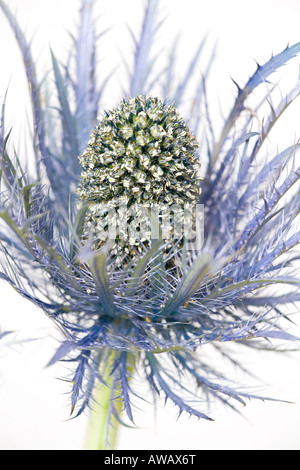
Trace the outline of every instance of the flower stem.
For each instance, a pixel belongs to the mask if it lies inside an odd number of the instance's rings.
[[[111,413],[112,399],[114,403],[114,408],[118,416],[120,416],[123,407],[123,403],[121,399],[115,398],[118,394],[113,385],[113,378],[109,374],[111,370],[110,367],[113,360],[112,353],[109,358],[109,363],[106,367],[106,381],[107,385],[101,383],[95,393],[95,403],[90,415],[90,418],[87,431],[86,444],[86,450],[114,450],[116,447],[119,426],[120,424],[116,417]]]

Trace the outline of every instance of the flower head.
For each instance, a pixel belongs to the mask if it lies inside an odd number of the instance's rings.
[[[94,131],[86,149],[80,159],[82,170],[79,197],[89,204],[86,228],[87,232],[94,224],[95,236],[98,242],[107,238],[107,220],[103,216],[103,212],[113,211],[115,217],[119,216],[121,206],[126,206],[126,222],[142,222],[138,216],[139,211],[159,206],[168,208],[175,205],[180,209],[186,205],[195,206],[199,199],[199,159],[197,154],[198,144],[194,136],[192,136],[186,124],[172,105],[164,103],[157,98],[138,96],[131,99],[123,100],[118,107],[106,113]],[[141,251],[141,243],[150,241],[146,231],[134,235],[132,231],[124,237],[118,237],[114,251],[130,253],[130,248],[137,246]],[[117,225],[120,230],[120,216]]]

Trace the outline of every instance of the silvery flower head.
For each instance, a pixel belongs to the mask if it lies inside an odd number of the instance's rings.
[[[94,246],[99,247],[108,239],[115,239],[114,250],[120,262],[125,258],[134,256],[136,251],[141,253],[145,245],[151,246],[151,239],[154,231],[151,225],[151,215],[164,220],[164,238],[181,237],[180,228],[184,221],[184,211],[190,213],[198,201],[200,192],[199,181],[200,161],[197,153],[198,143],[174,107],[151,97],[138,96],[124,101],[117,107],[100,118],[100,122],[93,133],[85,151],[80,158],[81,171],[81,183],[78,191],[80,197],[88,206],[85,227],[86,237],[89,230],[93,230]]]
[[[127,93],[104,112],[101,100],[108,77],[101,77],[99,86],[95,72],[96,33],[93,17],[93,1],[82,0],[78,33],[72,57],[76,67],[63,68],[51,50],[52,74],[56,92],[55,118],[51,101],[44,107],[45,99],[28,43],[19,25],[4,1],[0,0],[0,6],[12,27],[23,55],[32,100],[36,173],[32,178],[19,157],[10,153],[3,112],[0,133],[1,163],[1,218],[2,278],[49,316],[63,333],[63,339],[50,363],[62,360],[70,363],[71,411],[77,416],[93,404],[98,384],[106,384],[111,390],[109,417],[118,416],[120,405],[131,422],[135,419],[132,403],[138,396],[133,378],[136,372],[146,382],[153,397],[160,396],[174,403],[179,412],[211,420],[204,410],[210,397],[226,403],[244,403],[246,398],[264,398],[239,391],[223,373],[224,357],[239,365],[225,346],[231,342],[238,348],[273,348],[271,340],[293,340],[282,325],[289,304],[299,300],[299,272],[286,259],[300,243],[298,230],[300,169],[297,165],[299,143],[271,155],[259,166],[257,162],[270,130],[299,93],[299,83],[277,104],[273,86],[253,111],[246,104],[256,89],[267,84],[272,73],[300,53],[300,43],[286,48],[257,69],[244,86],[238,86],[236,99],[217,139],[209,111],[205,74],[194,90],[189,84],[204,45],[202,40],[183,79],[170,89],[170,71],[173,64],[174,48],[166,59],[167,69],[155,71],[162,81],[162,99],[149,92],[154,64],[151,49],[159,25],[158,0],[147,0],[140,36],[135,41],[136,48]],[[283,284],[289,291],[283,295],[269,294],[268,287]],[[210,343],[220,355],[219,363],[212,363],[206,349]],[[187,233],[179,230],[185,220],[186,206],[189,210]],[[191,109],[185,101],[186,89],[193,97]]]

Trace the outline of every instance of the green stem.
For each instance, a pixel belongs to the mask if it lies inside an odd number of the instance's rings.
[[[111,404],[111,400],[114,400],[114,406],[117,412],[118,416],[120,416],[122,410],[123,404],[122,400],[114,398],[117,394],[113,386],[113,377],[109,375],[111,371],[111,366],[114,359],[114,353],[111,353],[108,359],[108,363],[105,369],[105,374],[102,370],[102,374],[106,380],[107,386],[101,383],[95,393],[95,402],[92,410],[91,411],[86,440],[86,450],[114,450],[116,446],[119,426],[120,424],[116,418],[110,412]]]

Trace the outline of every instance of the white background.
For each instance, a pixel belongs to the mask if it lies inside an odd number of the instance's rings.
[[[68,387],[66,383],[57,379],[64,376],[63,366],[45,367],[55,348],[57,334],[49,320],[29,303],[19,298],[8,285],[0,282],[1,302],[0,324],[3,329],[15,329],[14,340],[32,337],[44,339],[0,349],[0,449],[83,449],[87,420],[85,416],[69,421]],[[267,385],[258,392],[295,402],[294,404],[251,402],[244,408],[240,407],[241,415],[213,404],[212,414],[216,421],[211,423],[182,417],[176,422],[176,411],[171,407],[160,407],[155,418],[151,406],[143,406],[137,420],[138,430],[121,430],[119,449],[275,449],[300,450],[300,354],[287,358],[277,355],[244,356],[244,361]],[[182,60],[184,64],[205,33],[209,33],[211,44],[218,39],[218,49],[210,86],[226,109],[233,101],[235,90],[230,77],[243,84],[255,68],[254,59],[262,63],[287,45],[300,41],[300,0],[253,0],[249,2],[234,0],[212,0],[208,2],[196,0],[162,0],[162,6],[169,19],[160,35],[160,42],[167,45],[178,29],[182,34]],[[30,36],[34,31],[33,49],[42,70],[48,59],[48,46],[52,47],[58,57],[63,57],[69,44],[65,29],[74,30],[79,0],[7,0]],[[18,138],[15,144],[21,152],[25,137],[24,123],[29,114],[27,89],[20,55],[6,21],[0,12],[0,96],[4,93],[9,79],[10,84],[8,116]],[[120,49],[131,52],[131,44],[124,23],[129,23],[135,32],[140,25],[141,0],[98,0],[99,9],[103,14],[101,29],[113,25],[100,54],[103,65],[109,72],[112,63],[117,63],[120,57]],[[294,139],[295,132],[300,135],[299,108],[294,105],[280,139]],[[292,82],[296,82],[299,59],[295,68],[286,69],[288,74],[293,74]],[[116,97],[111,87],[106,105]]]

